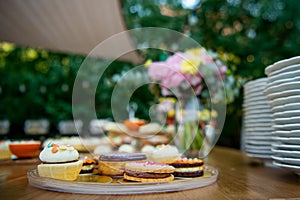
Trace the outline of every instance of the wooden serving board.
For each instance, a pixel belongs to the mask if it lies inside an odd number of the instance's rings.
[[[195,178],[175,178],[175,181],[156,183],[158,182],[149,183],[127,182],[119,178],[115,179],[111,179],[111,181],[103,181],[106,183],[102,183],[92,180],[88,180],[87,182],[77,181],[67,181],[48,178],[44,178],[39,176],[37,170],[32,170],[27,173],[28,180],[30,185],[37,188],[54,191],[61,192],[75,193],[88,194],[146,194],[153,193],[172,192],[185,190],[199,188],[213,184],[217,180],[218,174],[218,170],[210,166],[205,166],[204,176]],[[99,178],[107,180],[108,177],[97,175]]]

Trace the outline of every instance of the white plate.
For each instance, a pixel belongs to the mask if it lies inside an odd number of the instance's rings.
[[[245,100],[246,99],[251,99],[262,98],[266,98],[266,93],[265,95],[264,90],[262,90],[258,92],[248,93],[244,92],[243,96]]]
[[[300,143],[300,137],[286,137],[280,136],[282,137],[276,136],[271,138],[273,139],[272,140],[275,142],[280,142],[284,144],[292,144],[299,145]]]
[[[300,128],[300,123],[296,123],[294,124],[290,124],[276,125],[277,124],[273,125],[273,129],[276,130],[299,130]]]
[[[244,92],[245,96],[246,96],[250,95],[248,96],[262,95],[264,93],[264,89],[265,90],[267,85],[266,84],[263,86],[255,86],[252,88],[247,89],[245,88]]]
[[[300,110],[287,110],[289,111],[276,112],[272,115],[274,119],[275,118],[282,118],[287,117],[285,118],[294,117],[300,116]]]
[[[293,150],[300,151],[300,145],[284,144],[277,143],[273,143],[272,146],[272,148],[280,150]]]
[[[281,74],[287,72],[295,71],[300,69],[300,64],[293,64],[295,65],[290,65],[283,68],[279,70],[277,70],[269,74],[268,73],[268,77],[272,77],[278,75],[276,74]]]
[[[271,110],[271,106],[269,105],[257,105],[259,106],[255,106],[247,107],[243,108],[244,111],[266,111]]]
[[[268,77],[268,83],[270,83],[278,80],[291,78],[296,76],[300,76],[300,70],[296,70],[294,71],[290,71],[278,74],[279,75]]]
[[[300,88],[300,81],[294,81],[292,82],[284,83],[276,85],[270,87],[266,87],[266,90],[265,91],[267,95],[274,93],[285,91],[287,90],[298,89]]]
[[[272,149],[273,154],[274,152],[274,156],[283,157],[296,158],[300,158],[300,151],[283,150],[280,150],[273,148]]]
[[[284,97],[272,100],[271,102],[270,100],[271,107],[274,107],[287,104],[300,102],[300,95],[296,95],[294,96]]]
[[[254,148],[260,149],[267,150],[271,151],[272,145],[272,143],[271,142],[267,143],[262,142],[260,143],[255,142],[255,145],[253,141],[253,143],[248,141],[246,141],[246,143],[245,147],[249,149]],[[260,142],[259,140],[258,142]]]
[[[265,108],[269,108],[270,106],[269,102],[266,100],[264,101],[258,101],[246,102],[248,103],[244,102],[243,105],[244,108],[249,108],[259,106],[264,106]]]
[[[245,136],[253,137],[251,136],[255,137],[260,136],[268,137],[272,137],[275,135],[271,132],[247,132],[243,133],[245,134]]]
[[[276,130],[274,131],[273,132],[274,136],[278,136],[281,137],[279,136],[286,137],[300,137],[300,130]]]
[[[272,160],[273,159],[282,163],[283,164],[289,164],[293,165],[300,166],[300,159],[295,158],[281,157],[276,156],[272,156]]]
[[[297,117],[293,117],[279,118],[275,117],[274,119],[274,123],[280,125],[284,124],[283,125],[287,124],[285,125],[289,124],[293,124],[297,123],[300,124],[300,116],[295,116]]]
[[[245,135],[245,139],[248,141],[252,141],[250,140],[255,141],[266,141],[264,142],[269,143],[273,141],[273,137],[267,136],[249,136]]]
[[[244,127],[246,131],[251,132],[251,131],[254,132],[259,130],[262,131],[274,131],[274,129],[272,127],[275,125],[268,123],[270,124],[263,125],[255,123],[251,124],[244,124]]]
[[[274,106],[270,109],[274,112],[272,113],[281,112],[282,112],[294,110],[300,110],[300,101],[298,104],[298,102],[296,103],[290,103],[282,105]]]
[[[268,114],[251,114],[253,115],[249,114],[251,115],[248,114],[244,114],[243,117],[244,121],[249,120],[261,119],[265,119],[268,120],[268,121],[273,119],[272,114],[271,116],[269,112]]]
[[[255,110],[251,109],[253,110],[243,110],[243,114],[244,112],[243,117],[244,115],[245,119],[255,119],[255,116],[260,115],[268,115],[267,119],[268,118],[272,118],[273,113],[271,109],[265,109],[257,110],[253,109]],[[262,116],[261,118],[263,118]],[[262,112],[259,112],[260,111]]]
[[[264,78],[261,78],[249,81],[245,83],[244,87],[248,87],[255,86],[266,83],[267,79],[267,77],[262,77]]]
[[[300,95],[300,89],[290,89],[292,90],[288,90],[272,93],[267,95],[267,97],[269,100],[273,100],[273,99],[282,97],[286,97],[294,95]]]
[[[276,161],[273,161],[273,164],[276,166],[283,167],[281,168],[286,168],[290,170],[299,175],[300,175],[300,166],[294,165],[284,164],[280,162]]]
[[[255,149],[247,149],[246,147],[245,151],[248,153],[264,154],[267,155],[265,154],[270,155],[272,154],[272,151],[271,150],[267,150]]]
[[[259,154],[247,153],[246,151],[246,155],[250,157],[257,158],[267,159],[271,158],[271,155],[273,154]]]
[[[273,72],[281,69],[287,67],[287,66],[296,64],[300,63],[300,56],[295,56],[297,57],[293,57],[288,59],[284,59],[276,62],[272,65],[269,66],[265,68],[265,74],[267,74],[267,75]]]
[[[259,132],[263,131],[262,132],[270,131],[268,132],[272,132],[275,130],[271,127],[249,127],[251,128],[246,128],[244,129],[246,133],[247,132],[249,131],[250,132],[255,132],[255,131]]]
[[[294,77],[288,78],[276,80],[277,81],[269,82],[266,87],[267,88],[272,87],[278,85],[290,83],[300,81],[300,76],[296,76]]]

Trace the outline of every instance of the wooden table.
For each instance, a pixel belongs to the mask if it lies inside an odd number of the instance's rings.
[[[141,199],[145,200],[150,199],[170,199],[174,200],[179,199],[223,199],[272,199],[300,198],[300,189],[299,178],[288,170],[264,165],[248,157],[242,152],[238,150],[222,147],[216,147],[205,161],[206,164],[216,167],[220,172],[217,182],[209,186],[201,188],[178,192],[141,195],[92,195],[78,194],[62,193],[38,189],[28,185],[27,177],[26,175],[27,171],[35,168],[37,163],[20,161],[4,161],[0,162],[0,199],[51,199],[55,200],[62,199],[80,199],[84,200],[107,199]]]

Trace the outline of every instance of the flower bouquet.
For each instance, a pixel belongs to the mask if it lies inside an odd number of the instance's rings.
[[[203,48],[197,48],[193,49],[189,49],[183,52],[177,52],[170,56],[164,61],[153,62],[149,59],[145,64],[148,69],[148,75],[153,82],[158,85],[162,96],[174,96],[177,101],[175,108],[175,121],[176,133],[174,137],[174,142],[181,151],[184,152],[192,150],[199,150],[201,147],[203,139],[205,136],[205,127],[201,126],[201,113],[199,116],[200,111],[205,108],[199,102],[208,102],[208,98],[210,97],[210,102],[219,102],[224,101],[224,87],[220,87],[225,81],[228,68],[217,58],[217,54],[210,52]]]

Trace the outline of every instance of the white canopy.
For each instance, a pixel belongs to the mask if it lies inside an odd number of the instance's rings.
[[[7,1],[0,1],[0,41],[5,41],[14,43],[21,46],[28,46],[38,48],[42,48],[54,51],[87,55],[91,50],[104,40],[117,33],[127,30],[124,21],[121,11],[120,2],[117,0],[9,0]],[[134,45],[129,35],[127,36],[114,45],[102,51],[97,51],[95,56],[108,59],[113,58],[114,52],[119,49],[134,49]],[[121,57],[120,60],[127,61],[134,63],[138,63],[143,60],[136,51],[134,51]]]

